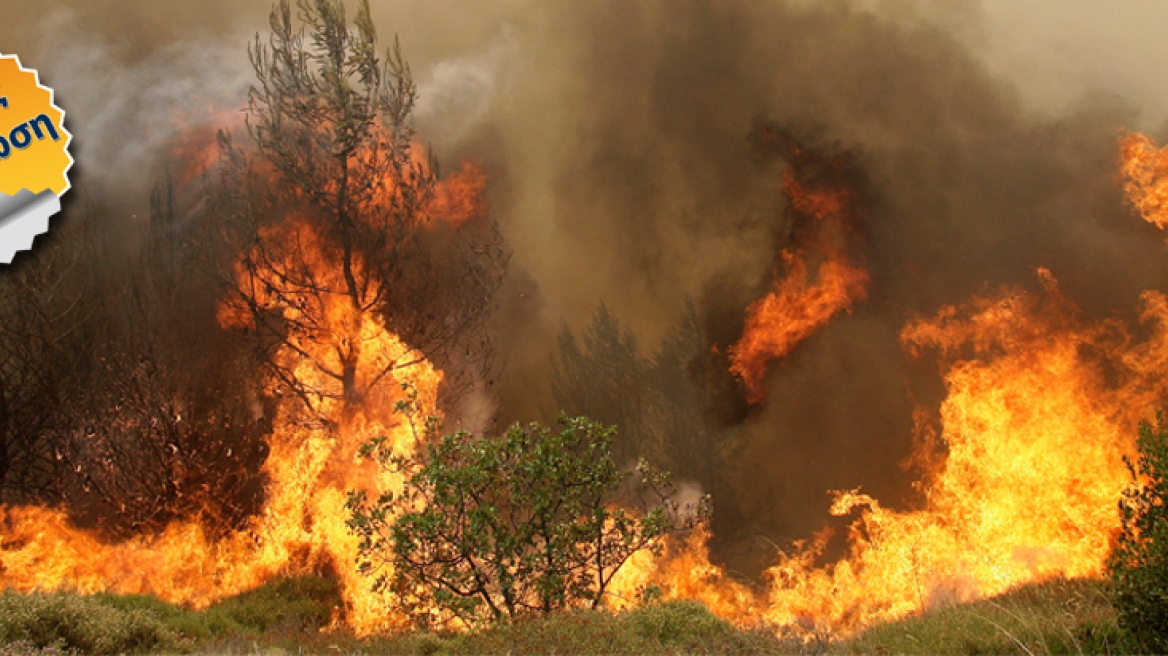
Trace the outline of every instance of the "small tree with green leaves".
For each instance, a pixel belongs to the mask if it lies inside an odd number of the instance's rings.
[[[1135,483],[1125,491],[1119,505],[1122,527],[1109,562],[1111,577],[1114,587],[1114,600],[1120,625],[1129,635],[1138,648],[1154,653],[1168,653],[1168,427],[1161,412],[1155,428],[1147,424],[1141,424],[1138,442],[1139,457],[1135,463],[1128,461]]]
[[[462,431],[427,441],[417,465],[401,458],[379,456],[387,467],[413,468],[400,496],[386,495],[371,504],[360,492],[350,496],[351,525],[360,537],[360,567],[374,577],[375,588],[393,593],[403,608],[420,625],[440,625],[456,618],[471,627],[526,614],[543,614],[565,608],[602,606],[616,571],[638,550],[658,551],[665,533],[690,526],[707,512],[704,500],[698,508],[682,509],[668,499],[668,477],[642,462],[638,469],[642,491],[650,494],[629,495],[631,472],[621,470],[613,459],[611,445],[615,430],[584,418],[560,418],[558,431],[537,424],[513,426],[502,435],[476,437]],[[623,507],[633,496],[651,500],[636,512]],[[367,451],[376,455],[383,446],[375,443]]]

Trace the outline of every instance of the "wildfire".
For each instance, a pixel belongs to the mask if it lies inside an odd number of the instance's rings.
[[[181,188],[213,169],[220,157],[218,134],[222,129],[234,133],[244,127],[244,113],[229,110],[207,101],[197,113],[189,109],[175,110],[170,120],[176,135],[170,141],[168,151],[168,161],[180,163],[180,167],[175,176],[175,183]]]
[[[195,519],[171,523],[162,532],[110,545],[96,533],[73,527],[65,511],[34,507],[0,508],[0,584],[19,590],[70,588],[86,593],[101,591],[155,595],[165,600],[200,607],[260,585],[275,576],[304,572],[327,572],[339,578],[345,603],[343,621],[361,634],[403,623],[385,595],[372,592],[369,578],[357,572],[357,539],[346,526],[348,491],[365,490],[374,498],[386,491],[400,491],[401,477],[358,457],[359,448],[374,437],[385,437],[400,456],[413,452],[417,435],[394,409],[410,393],[418,416],[437,416],[437,394],[444,375],[387,328],[376,313],[355,305],[342,291],[344,274],[319,225],[295,217],[261,228],[260,240],[269,248],[244,254],[236,266],[237,292],[221,302],[218,319],[225,328],[249,327],[258,312],[291,329],[273,360],[286,376],[270,376],[265,393],[281,400],[268,442],[269,453],[261,469],[266,479],[264,507],[242,530],[218,535]],[[484,213],[482,170],[470,163],[448,181],[438,182],[434,196],[423,207],[423,221],[435,220],[455,228]],[[362,264],[357,258],[350,273],[360,277]],[[401,193],[387,187],[382,193]]]
[[[658,586],[665,598],[701,599],[718,614],[744,624],[764,623],[806,635],[842,635],[939,605],[989,596],[1018,585],[1057,576],[1099,576],[1118,522],[1116,502],[1130,478],[1122,460],[1133,453],[1135,426],[1168,396],[1168,296],[1150,290],[1142,296],[1147,338],[1139,342],[1119,320],[1084,322],[1048,270],[1038,270],[1041,293],[1013,287],[911,320],[901,332],[901,342],[914,357],[933,352],[943,364],[947,396],[938,411],[940,429],[934,440],[920,438],[913,461],[931,464],[919,484],[921,502],[916,510],[895,511],[857,490],[837,492],[832,514],[853,515],[845,557],[825,566],[826,533],[780,557],[761,592],[733,580],[711,562],[703,530],[669,546],[663,559],[639,553],[622,568],[609,591],[615,607],[630,605],[647,586]],[[359,256],[346,271],[339,267],[324,230],[306,218],[292,217],[262,228],[258,240],[269,248],[242,254],[234,272],[241,292],[224,298],[218,312],[224,327],[252,327],[258,312],[291,327],[273,361],[287,376],[270,376],[266,393],[280,402],[263,469],[267,484],[263,509],[241,530],[216,534],[196,520],[173,522],[161,532],[114,544],[72,525],[63,510],[36,507],[0,508],[0,584],[19,590],[67,587],[83,592],[146,593],[198,607],[251,588],[279,574],[325,570],[339,577],[346,605],[344,620],[361,634],[404,622],[356,569],[357,542],[346,526],[345,496],[352,489],[372,494],[400,490],[401,478],[357,457],[361,444],[381,435],[402,455],[413,452],[416,435],[394,409],[411,389],[421,415],[436,415],[443,374],[384,325],[383,319],[343,293],[347,277],[362,275]],[[752,402],[763,400],[765,368],[867,295],[870,275],[856,261],[855,226],[864,207],[845,160],[806,150],[781,134],[763,134],[792,160],[781,186],[795,227],[790,245],[781,250],[769,293],[748,308],[743,337],[731,348],[732,371],[742,379]],[[1168,149],[1158,150],[1146,136],[1132,133],[1121,141],[1128,199],[1151,224],[1168,227]],[[437,188],[424,207],[427,216],[455,229],[483,213],[483,171],[470,163]],[[288,271],[313,284],[289,287]],[[414,164],[425,167],[420,148]]]
[[[998,594],[1017,585],[1057,576],[1101,576],[1112,536],[1119,523],[1116,501],[1131,478],[1122,460],[1134,452],[1135,427],[1163,403],[1168,387],[1161,374],[1168,363],[1168,298],[1156,291],[1144,292],[1142,318],[1151,336],[1137,342],[1120,321],[1083,322],[1049,271],[1039,269],[1040,295],[1016,288],[939,310],[934,317],[912,319],[901,333],[902,344],[915,356],[934,351],[945,365],[947,396],[940,409],[940,435],[922,434],[911,462],[930,464],[918,486],[924,499],[919,510],[897,513],[857,490],[836,493],[833,515],[859,514],[849,530],[847,555],[837,562],[822,565],[828,534],[800,546],[768,571],[769,587],[759,604],[711,604],[720,614],[744,624],[765,623],[806,636],[842,636],[928,608]],[[765,344],[790,345],[814,331],[805,317],[826,322],[836,310],[817,296],[839,297],[825,291],[810,293],[799,258],[784,252],[790,272],[771,295],[752,306],[747,334],[735,349],[737,372],[744,373],[742,354],[760,351],[741,347],[762,323],[760,307],[800,308],[793,322],[781,317],[766,325],[775,335]],[[1147,220],[1163,227],[1168,220],[1168,150],[1159,150],[1143,135],[1128,135],[1122,142],[1128,198]],[[823,196],[793,204],[797,210],[823,219],[847,206]],[[705,580],[717,579],[720,573],[694,568],[668,576],[663,586],[702,598],[691,586],[692,572],[701,572]],[[860,271],[838,290],[862,290],[866,280]],[[823,274],[830,261],[820,265],[820,288],[832,277]],[[690,558],[703,556],[703,546],[695,543]]]
[[[165,600],[202,607],[218,599],[250,589],[279,574],[328,569],[339,575],[347,605],[346,620],[361,633],[395,622],[384,598],[369,591],[369,583],[355,571],[356,540],[345,525],[345,502],[347,491],[360,488],[379,493],[400,486],[398,478],[356,458],[357,448],[372,437],[385,436],[405,454],[413,448],[414,434],[393,411],[405,385],[418,391],[421,412],[436,413],[436,394],[443,375],[368,314],[356,321],[340,298],[321,296],[321,340],[305,339],[296,345],[303,353],[288,347],[279,355],[291,363],[297,377],[323,391],[324,404],[316,411],[327,420],[310,429],[293,410],[282,410],[270,439],[270,454],[262,468],[268,479],[264,509],[245,530],[212,540],[197,521],[175,522],[158,535],[144,536],[119,544],[105,544],[96,534],[71,527],[63,511],[36,508],[14,508],[3,511],[4,531],[0,562],[4,585],[22,590],[68,587],[83,592],[108,591],[156,595]],[[388,368],[390,373],[378,382],[366,386],[362,405],[342,408],[340,383],[315,365],[335,359],[338,340],[356,339],[365,355],[359,377],[366,383]],[[299,239],[301,260],[318,266],[325,261],[313,258],[315,243],[303,224],[293,223],[287,229]],[[325,281],[336,271],[314,270],[310,272]],[[225,322],[234,320],[228,303],[222,314]],[[306,310],[283,308],[288,314]]]
[[[1015,289],[940,310],[934,318],[912,320],[902,332],[902,342],[916,355],[933,349],[949,364],[944,379],[949,394],[940,409],[942,454],[919,452],[914,460],[939,464],[920,481],[924,501],[920,510],[897,513],[857,490],[836,493],[833,515],[860,514],[849,530],[847,557],[823,566],[826,533],[786,555],[767,573],[770,585],[760,600],[710,565],[700,538],[657,570],[634,562],[641,584],[659,584],[668,595],[702,599],[723,616],[743,624],[766,623],[798,636],[840,636],[933,607],[995,595],[1019,584],[1060,576],[1100,576],[1118,518],[1116,500],[1130,479],[1122,459],[1134,450],[1134,428],[1168,391],[1160,373],[1168,355],[1168,299],[1155,291],[1144,294],[1145,318],[1153,333],[1147,341],[1134,344],[1120,322],[1084,323],[1077,320],[1074,306],[1062,297],[1050,272],[1038,271],[1045,291],[1038,295]],[[927,452],[936,441],[921,439],[917,448]]]

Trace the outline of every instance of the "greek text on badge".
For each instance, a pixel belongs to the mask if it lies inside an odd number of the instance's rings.
[[[71,136],[65,129],[63,123],[64,112],[53,104],[53,91],[40,84],[36,70],[22,68],[17,56],[0,54],[0,264],[9,264],[16,252],[30,248],[35,237],[47,231],[50,217],[60,210],[60,197],[70,188],[67,172],[74,162],[67,149]]]

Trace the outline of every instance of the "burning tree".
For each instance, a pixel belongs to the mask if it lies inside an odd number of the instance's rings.
[[[507,260],[499,235],[482,202],[483,176],[476,166],[466,165],[452,177],[440,178],[436,162],[417,144],[409,120],[417,91],[396,40],[381,61],[367,1],[360,4],[351,30],[340,0],[300,0],[297,15],[304,28],[294,28],[292,6],[283,0],[271,11],[271,37],[266,45],[257,38],[249,51],[258,82],[249,95],[247,128],[255,149],[236,147],[229,135],[221,134],[223,169],[210,217],[240,255],[228,266],[227,293],[219,308],[220,323],[249,335],[266,372],[263,395],[270,403],[274,427],[264,471],[268,482],[264,513],[252,524],[266,557],[280,570],[314,568],[340,577],[350,624],[362,632],[401,620],[355,568],[358,540],[345,528],[344,495],[354,489],[377,495],[402,489],[401,473],[354,463],[360,445],[382,435],[396,456],[411,458],[417,446],[415,437],[393,413],[406,387],[415,388],[421,410],[438,415],[439,385],[447,405],[484,382],[491,363],[490,343],[483,328]]]
[[[116,412],[93,414],[101,439],[82,433],[78,455],[103,458],[81,478],[110,502],[136,498],[147,488],[162,486],[163,507],[146,506],[129,523],[142,532],[119,544],[73,526],[66,511],[39,507],[0,508],[6,548],[0,550],[0,571],[7,586],[26,589],[69,585],[79,590],[155,594],[168,600],[202,606],[280,575],[314,571],[338,578],[345,602],[343,621],[362,633],[405,621],[356,569],[357,539],[345,526],[345,493],[356,488],[377,495],[402,488],[401,474],[354,462],[359,445],[384,435],[398,455],[409,458],[417,446],[409,429],[392,413],[404,386],[415,388],[417,406],[438,415],[439,386],[449,400],[482,380],[491,358],[482,329],[506,260],[499,235],[482,202],[483,176],[473,164],[444,179],[416,142],[408,121],[416,89],[396,45],[382,65],[367,4],[362,3],[351,32],[340,1],[304,0],[297,8],[305,29],[295,28],[291,5],[280,1],[271,13],[271,41],[250,48],[258,82],[248,104],[249,147],[219,134],[221,165],[203,210],[176,251],[168,228],[150,236],[165,252],[143,265],[158,276],[149,283],[127,277],[125,307],[164,308],[163,316],[146,315],[99,380],[112,382],[107,393],[91,394],[95,410],[112,404]],[[253,354],[230,361],[203,340],[180,339],[209,325],[169,318],[169,310],[190,305],[209,307],[209,320],[231,330]],[[206,291],[226,290],[206,305],[197,302],[178,262],[178,251],[192,253],[219,278]],[[263,480],[263,496],[243,515],[233,503],[192,513],[174,512],[175,503],[222,497],[226,500],[254,490],[255,478]],[[171,342],[199,343],[208,366],[174,371]],[[241,467],[258,467],[262,475],[245,481],[233,474]],[[206,391],[224,402],[204,404],[186,388]],[[262,448],[241,459],[238,447],[263,440]],[[145,468],[165,475],[130,481]],[[258,381],[260,390],[233,388]],[[232,473],[217,466],[232,459]]]
[[[258,167],[226,135],[221,135],[227,167],[218,199],[229,237],[249,252],[234,267],[229,300],[224,304],[223,323],[252,330],[269,369],[282,388],[319,416],[322,400],[339,400],[349,409],[361,404],[372,388],[386,382],[388,372],[414,362],[391,360],[369,371],[361,326],[374,319],[447,371],[447,392],[464,391],[486,372],[490,350],[481,328],[503,273],[505,255],[495,225],[487,220],[481,199],[482,175],[471,165],[440,184],[435,162],[415,143],[409,119],[417,91],[396,39],[383,64],[376,54],[376,37],[367,2],[360,3],[353,31],[347,27],[343,2],[336,0],[300,0],[297,13],[309,32],[294,31],[291,6],[281,0],[271,14],[271,36],[266,46],[257,38],[249,52],[259,83],[250,92],[248,130],[258,152]],[[306,358],[319,376],[302,376],[293,371]],[[329,343],[319,355],[310,345]]]

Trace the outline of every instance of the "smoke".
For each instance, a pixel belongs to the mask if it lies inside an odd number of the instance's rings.
[[[907,357],[896,337],[906,320],[1005,284],[1030,282],[1036,266],[1051,269],[1065,294],[1092,316],[1108,316],[1131,307],[1141,289],[1164,287],[1168,266],[1153,228],[1133,219],[1115,182],[1118,131],[1140,120],[1136,106],[1112,94],[1059,92],[1058,113],[995,72],[1004,58],[988,63],[981,50],[1002,35],[967,3],[645,0],[584,0],[544,3],[515,2],[379,6],[375,16],[385,38],[397,31],[419,84],[418,129],[449,169],[464,155],[482,161],[491,178],[490,203],[514,256],[493,327],[505,373],[494,388],[497,398],[468,400],[468,425],[481,426],[495,407],[504,421],[553,411],[547,389],[551,348],[562,325],[578,328],[602,301],[649,346],[656,344],[692,299],[713,348],[723,351],[741,335],[745,307],[766,292],[777,252],[791,239],[779,186],[786,161],[764,153],[748,138],[759,121],[780,125],[811,144],[848,151],[863,170],[874,200],[863,217],[871,282],[869,296],[770,368],[768,400],[733,421],[742,437],[733,472],[742,482],[715,499],[721,535],[763,536],[772,541],[804,537],[823,523],[831,489],[861,487],[876,498],[911,503],[910,477],[900,468],[912,440],[914,406],[935,407],[942,390],[933,367]],[[174,115],[240,105],[251,78],[245,50],[250,34],[264,30],[265,1],[222,3],[195,16],[178,1],[126,4],[100,20],[92,9],[59,9],[35,25],[44,40],[35,61],[67,110],[81,175],[90,189],[140,203],[154,180],[156,157],[177,133]],[[723,556],[750,570],[763,557],[743,540],[718,542]]]
[[[75,135],[74,155],[84,191],[93,194],[143,202],[162,176],[143,175],[144,171],[158,170],[161,155],[178,136],[196,126],[207,126],[210,131],[216,123],[233,120],[235,111],[244,101],[253,76],[240,33],[169,44],[152,49],[149,56],[127,60],[114,36],[93,31],[86,18],[73,9],[60,8],[50,12],[39,25],[41,50],[35,58],[47,83],[56,89],[59,101],[67,110],[67,125]]]
[[[440,61],[429,67],[418,82],[418,101],[413,112],[423,134],[433,133],[441,134],[443,140],[456,143],[465,138],[471,130],[479,129],[503,96],[508,92],[509,81],[506,74],[514,70],[514,57],[515,41],[509,30],[504,30],[485,52]]]

